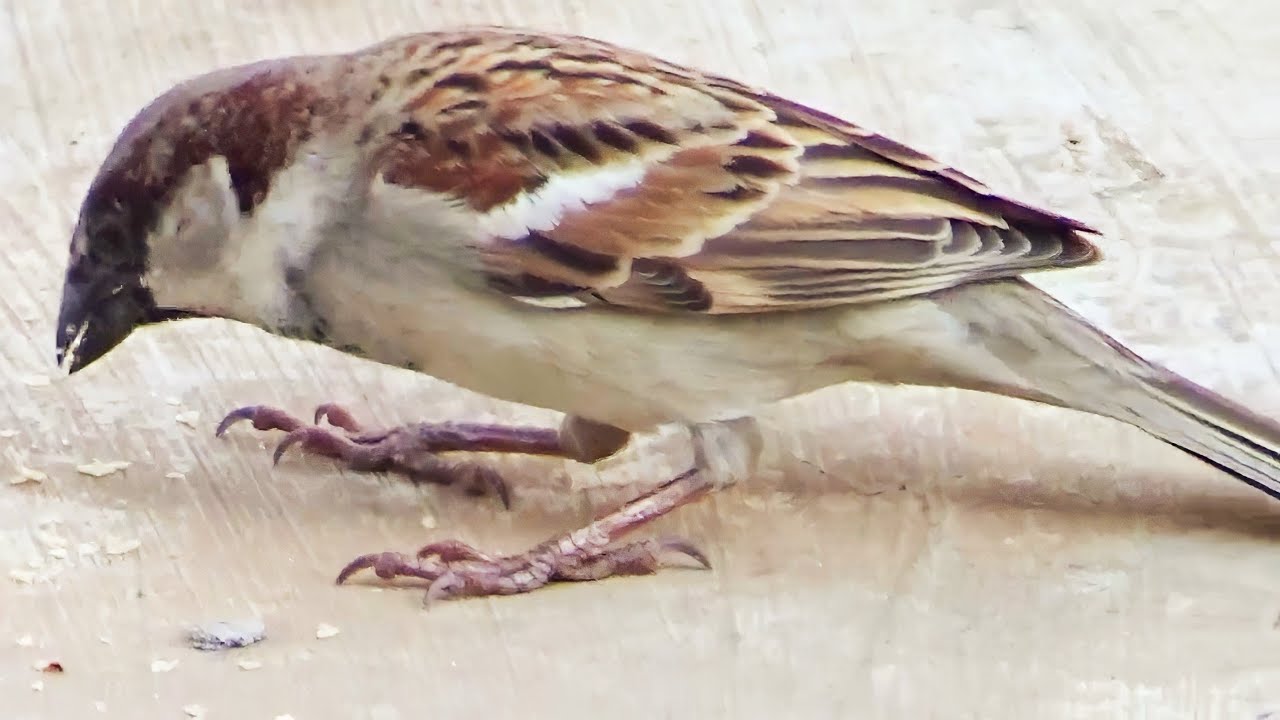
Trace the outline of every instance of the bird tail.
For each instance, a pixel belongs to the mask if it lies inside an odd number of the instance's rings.
[[[962,322],[971,348],[976,340],[982,349],[979,355],[995,365],[960,373],[971,379],[969,387],[1102,415],[1126,422],[1280,500],[1280,427],[1278,423],[1138,355],[1041,290],[1021,280],[962,286],[939,296],[935,302],[953,318]]]

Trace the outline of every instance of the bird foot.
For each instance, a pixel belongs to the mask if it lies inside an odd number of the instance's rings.
[[[279,408],[263,405],[240,407],[227,414],[217,427],[216,435],[221,437],[232,425],[248,420],[256,430],[283,430],[286,434],[274,450],[273,459],[277,464],[284,454],[295,445],[305,451],[328,457],[355,471],[400,473],[415,482],[428,482],[445,485],[459,484],[473,494],[496,494],[509,509],[510,499],[508,485],[498,472],[481,464],[466,462],[448,462],[438,457],[441,452],[505,452],[563,456],[558,431],[552,429],[476,424],[437,423],[417,423],[377,430],[367,430],[343,406],[327,402],[316,409],[312,425]],[[324,420],[330,427],[319,425]]]
[[[709,493],[712,487],[700,471],[690,470],[578,530],[544,542],[523,553],[494,557],[460,541],[449,540],[428,544],[412,556],[394,552],[373,553],[358,557],[342,569],[336,580],[340,585],[361,570],[370,569],[381,579],[415,578],[429,582],[425,603],[454,598],[528,593],[552,582],[598,580],[614,576],[652,574],[673,564],[667,557],[676,552],[709,569],[711,564],[703,552],[683,538],[646,539],[619,546],[613,544],[623,535]]]
[[[428,587],[424,600],[425,605],[454,598],[528,593],[552,582],[593,581],[615,576],[654,574],[661,568],[676,565],[665,557],[673,552],[691,558],[704,568],[710,568],[709,560],[696,546],[681,538],[646,539],[619,546],[594,549],[588,544],[578,544],[571,534],[519,554],[494,557],[460,541],[448,540],[425,545],[413,557],[395,552],[374,553],[358,557],[342,569],[336,583],[341,584],[363,569],[372,569],[380,579],[415,578],[427,581]]]

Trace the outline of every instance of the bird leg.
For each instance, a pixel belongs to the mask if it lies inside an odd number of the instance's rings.
[[[389,580],[399,577],[417,578],[429,582],[425,603],[459,597],[519,594],[529,592],[554,581],[592,581],[614,576],[652,574],[669,563],[663,556],[667,551],[683,554],[708,569],[711,563],[699,549],[682,538],[646,539],[619,546],[610,546],[618,537],[704,495],[712,486],[703,472],[693,469],[580,529],[546,541],[520,554],[493,556],[459,541],[449,539],[421,547],[413,557],[391,551],[360,556],[343,568],[336,579],[340,585],[361,569],[372,568],[378,577]]]
[[[366,429],[345,408],[333,403],[320,404],[310,425],[281,409],[261,404],[234,409],[219,424],[215,434],[220,437],[237,422],[250,421],[256,430],[282,430],[287,432],[272,454],[276,464],[287,450],[296,445],[306,451],[329,457],[356,471],[397,472],[416,482],[429,482],[448,485],[458,482],[475,494],[493,492],[510,508],[509,492],[506,482],[494,469],[476,463],[446,462],[437,456],[445,452],[498,452],[559,457],[590,463],[608,456],[625,446],[630,434],[617,428],[569,416],[560,429],[471,423],[417,423],[377,430]],[[330,427],[319,425],[326,420]]]
[[[695,459],[694,467],[582,528],[547,540],[524,552],[510,555],[491,555],[455,539],[429,543],[411,556],[393,551],[361,555],[343,568],[336,579],[340,585],[362,569],[373,569],[378,577],[388,581],[400,577],[421,579],[428,583],[425,603],[468,596],[512,595],[533,591],[555,581],[593,581],[613,576],[653,574],[672,563],[663,556],[670,552],[684,555],[709,569],[709,560],[696,546],[681,538],[645,539],[618,546],[611,545],[623,535],[738,480],[741,472],[754,472],[760,448],[758,430],[748,420],[750,433],[743,433],[740,421],[694,427]],[[708,430],[728,430],[716,438],[709,438]]]

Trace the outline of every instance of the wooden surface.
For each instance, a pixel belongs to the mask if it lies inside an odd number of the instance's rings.
[[[227,64],[286,54],[350,49],[395,34],[461,23],[509,23],[590,34],[733,75],[876,128],[946,159],[998,187],[1098,224],[1110,259],[1099,268],[1042,277],[1044,286],[1151,357],[1267,412],[1280,410],[1275,366],[1280,360],[1280,194],[1280,6],[1272,0],[998,0],[605,2],[463,2],[274,0],[217,3],[7,0],[0,24],[0,88],[5,99],[0,142],[0,475],[24,466],[48,474],[46,481],[0,486],[0,564],[17,572],[0,582],[0,718],[176,718],[200,705],[210,718],[618,717],[1264,718],[1280,712],[1280,506],[1128,428],[1090,417],[965,393],[837,387],[769,410],[773,449],[759,480],[676,514],[657,530],[690,535],[710,553],[716,569],[548,589],[526,597],[453,603],[422,612],[419,591],[333,586],[333,573],[353,555],[455,536],[495,550],[517,550],[606,509],[687,460],[680,437],[653,438],[604,469],[501,459],[515,486],[515,509],[291,456],[273,470],[263,438],[242,430],[214,440],[211,425],[233,405],[267,400],[301,411],[333,398],[382,423],[419,419],[556,418],[226,323],[198,322],[144,332],[73,380],[54,376],[52,329],[66,247],[80,197],[118,130],[141,105],[180,79]],[[185,624],[261,615],[269,637],[249,650],[205,655],[183,646]],[[75,470],[90,460],[131,462],[125,471],[97,479]],[[41,659],[60,660],[64,674],[38,673]],[[179,661],[169,672],[152,672],[155,659]],[[317,640],[321,622],[342,632]]]

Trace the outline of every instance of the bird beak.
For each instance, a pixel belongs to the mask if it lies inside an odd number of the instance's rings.
[[[158,319],[159,315],[152,294],[144,287],[137,274],[110,268],[90,267],[84,257],[73,260],[68,270],[63,290],[57,324],[57,363],[72,374],[100,358],[128,337],[136,327]]]

